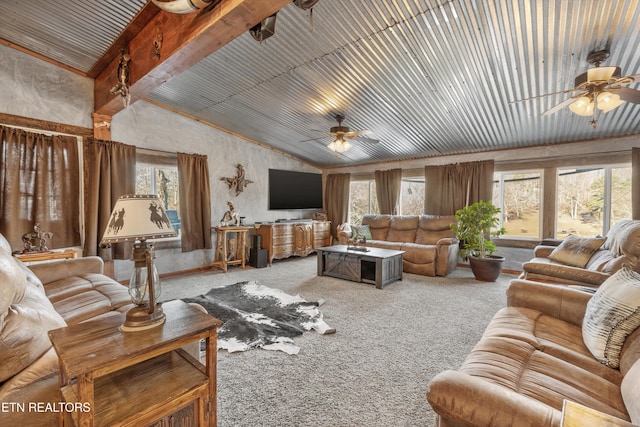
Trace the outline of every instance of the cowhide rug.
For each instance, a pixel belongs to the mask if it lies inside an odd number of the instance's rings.
[[[307,302],[298,295],[294,296],[277,289],[266,287],[255,281],[247,281],[214,288],[205,294],[192,298],[183,298],[184,302],[201,304],[208,313],[224,322],[223,326],[218,329],[217,345],[219,349],[224,349],[230,352],[245,351],[254,348],[283,351],[289,354],[297,354],[300,348],[294,344],[292,338],[312,329],[322,334],[334,333],[335,329],[331,328],[324,322],[322,313],[317,309],[322,302]]]

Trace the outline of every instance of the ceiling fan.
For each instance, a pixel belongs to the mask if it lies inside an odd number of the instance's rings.
[[[632,89],[624,86],[640,81],[640,74],[626,76],[622,76],[621,68],[617,66],[609,66],[601,67],[600,63],[609,57],[609,50],[591,51],[587,57],[587,61],[594,66],[575,78],[573,89],[551,93],[513,102],[524,101],[552,95],[573,93],[573,95],[543,113],[543,116],[552,114],[567,106],[574,113],[581,116],[592,116],[591,124],[593,128],[597,127],[596,113],[597,109],[606,113],[616,108],[625,102],[640,103],[640,90]]]
[[[345,119],[344,114],[339,113],[334,116],[339,125],[330,128],[329,132],[314,130],[314,131],[326,133],[335,139],[326,147],[337,153],[342,153],[347,151],[353,147],[349,140],[360,141],[371,143],[379,143],[379,140],[367,137],[367,135],[372,132],[363,130],[359,131],[353,131],[348,127],[341,125]],[[324,138],[315,138],[301,142],[323,139]]]

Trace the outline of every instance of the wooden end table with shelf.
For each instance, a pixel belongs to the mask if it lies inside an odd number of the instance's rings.
[[[61,390],[66,402],[72,402],[90,410],[73,412],[71,418],[75,426],[119,426],[170,425],[170,419],[177,417],[194,422],[181,425],[216,426],[216,394],[217,328],[222,325],[221,321],[180,300],[175,300],[162,304],[167,319],[162,326],[135,332],[121,332],[120,327],[124,319],[124,313],[90,321],[50,331],[49,336],[59,357]],[[181,348],[187,344],[202,339],[206,341],[206,362],[204,366]],[[60,425],[67,425],[68,418],[61,414]]]
[[[244,270],[246,263],[246,234],[252,227],[240,226],[218,226],[216,227],[212,227],[216,234],[216,245],[215,249],[214,260],[212,264],[212,268],[220,268],[226,273],[229,265],[240,265]],[[228,239],[227,234],[237,234],[236,248],[232,259],[229,259]]]
[[[15,254],[14,257],[25,263],[48,261],[54,260],[67,259],[72,259],[77,257],[77,252],[71,249],[64,250],[54,250],[39,252],[27,252]]]

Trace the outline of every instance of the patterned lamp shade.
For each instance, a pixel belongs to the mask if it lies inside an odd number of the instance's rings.
[[[176,233],[168,218],[160,198],[156,195],[139,195],[123,195],[117,201],[113,209],[109,222],[102,239],[101,244],[105,244],[132,241],[145,241],[149,239],[176,237]]]

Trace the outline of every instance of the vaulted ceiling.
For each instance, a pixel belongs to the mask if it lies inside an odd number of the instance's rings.
[[[597,112],[597,129],[590,126],[591,117],[577,116],[565,107],[550,115],[541,114],[573,95],[574,78],[592,66],[586,59],[591,51],[608,49],[611,54],[601,65],[619,65],[623,76],[640,74],[640,0],[557,0],[535,1],[509,0],[320,0],[311,11],[298,8],[287,0],[223,0],[211,10],[178,15],[159,10],[153,3],[142,0],[114,1],[70,0],[41,2],[8,0],[0,2],[0,42],[96,79],[96,109],[117,114],[116,100],[107,90],[114,81],[120,48],[130,46],[132,76],[135,82],[134,101],[140,98],[205,122],[321,167],[379,162],[625,136],[640,134],[640,104],[627,102],[608,113]],[[325,147],[331,140],[327,134],[338,112],[347,116],[343,124],[353,130],[369,130],[367,137],[381,142],[353,141],[353,149],[338,156]],[[277,10],[275,35],[259,43],[246,30],[273,12]],[[153,62],[140,46],[159,40],[165,44],[163,57]],[[640,89],[640,76],[628,88]]]

